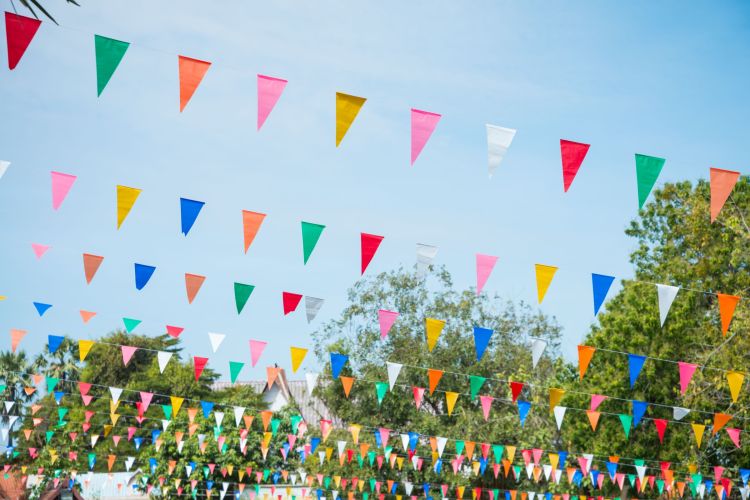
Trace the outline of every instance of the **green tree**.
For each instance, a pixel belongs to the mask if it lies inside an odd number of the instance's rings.
[[[24,351],[13,352],[9,351],[2,351],[0,354],[0,386],[5,386],[3,393],[5,401],[16,402],[7,414],[9,416],[21,416],[23,409],[23,405],[29,403],[35,398],[34,394],[27,394],[24,388],[32,386],[32,376],[30,375],[36,367],[27,357]],[[11,432],[8,432],[7,447],[13,446],[13,437]]]
[[[38,17],[36,10],[38,9],[43,15],[56,24],[58,23],[53,16],[47,11],[42,3],[38,0],[19,0],[20,4],[24,7],[36,18]],[[71,4],[77,6],[81,5],[75,0],[66,0],[66,3]],[[15,11],[15,5],[12,0],[11,1],[12,6]]]

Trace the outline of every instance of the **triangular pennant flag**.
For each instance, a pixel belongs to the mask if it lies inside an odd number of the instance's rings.
[[[208,358],[202,357],[194,356],[194,370],[195,380],[197,381],[202,373],[208,361]]]
[[[324,299],[317,298],[308,296],[305,296],[306,318],[308,323],[312,322],[315,318],[324,303]]]
[[[637,427],[640,422],[646,411],[648,406],[648,402],[633,400],[632,403],[633,427]]]
[[[209,68],[211,64],[210,62],[195,59],[180,55],[178,56],[180,95],[180,112],[182,112],[190,100]]]
[[[103,256],[100,256],[84,253],[83,258],[84,271],[87,284],[90,284],[101,264],[104,258]]]
[[[638,154],[635,155],[639,205],[639,209],[643,207],[665,163],[665,159]]]
[[[378,312],[378,318],[379,322],[381,339],[385,339],[387,336],[393,324],[399,315],[398,312],[381,309]]]
[[[727,381],[729,386],[732,399],[733,402],[737,402],[742,385],[745,377],[744,373],[736,371],[728,371],[726,374]]]
[[[475,326],[473,328],[475,348],[476,356],[478,361],[480,361],[489,343],[490,339],[493,334],[493,331],[494,330]]]
[[[726,170],[715,168],[710,168],[710,219],[712,223],[715,221],[733,189],[740,176],[740,172]]]
[[[53,305],[39,302],[33,302],[33,304],[39,316],[42,317],[52,306]]]
[[[156,268],[152,266],[136,263],[134,264],[135,276],[135,285],[137,290],[142,290],[150,280]]]
[[[180,197],[181,226],[181,231],[186,237],[193,226],[201,210],[205,204],[205,202],[188,199]]]
[[[524,387],[524,383],[520,382],[512,381],[511,380],[509,384],[511,389],[512,402],[516,402]]]
[[[430,395],[432,395],[444,373],[444,371],[435,369],[428,369],[429,389]]]
[[[37,243],[32,243],[31,245],[34,253],[37,258],[37,259],[41,259],[44,254],[49,250],[50,246],[48,245],[41,244]]]
[[[141,322],[141,320],[129,318],[123,318],[123,323],[125,327],[127,333],[132,333],[132,332]]]
[[[596,350],[596,348],[590,346],[580,345],[579,344],[578,349],[579,371],[581,381],[582,380],[588,368],[590,362]]]
[[[447,411],[449,416],[451,415],[455,406],[459,393],[450,391],[446,391],[445,394],[446,399]]]
[[[226,335],[224,334],[212,332],[208,332],[209,341],[213,352],[216,353],[219,347],[226,337]]]
[[[593,292],[594,312],[595,316],[597,315],[606,298],[606,297],[611,286],[615,278],[616,277],[592,273],[592,286]]]
[[[361,233],[361,274],[365,274],[364,273],[378,249],[384,237],[372,234],[365,233]]]
[[[272,110],[276,104],[286,86],[288,81],[283,79],[257,74],[257,130],[260,130]]]
[[[35,35],[41,23],[38,19],[22,16],[9,12],[5,12],[6,35],[7,41],[8,63],[10,70],[14,70]]]
[[[550,388],[549,391],[550,409],[551,411],[558,406],[560,402],[566,391],[562,389],[556,388]]]
[[[488,255],[480,254],[476,254],[476,294],[480,295],[499,257]]]
[[[636,381],[642,369],[645,362],[646,358],[645,356],[633,354],[628,354],[629,375],[630,381],[630,387],[633,388]]]
[[[337,92],[336,95],[336,147],[338,147],[367,99]]]
[[[484,420],[486,421],[488,420],[492,404],[494,398],[490,396],[483,395],[479,396],[480,402],[482,408]]]
[[[7,170],[11,163],[8,161],[0,160],[0,178],[2,178]]]
[[[537,291],[538,299],[538,303],[541,304],[545,296],[555,274],[558,269],[557,267],[539,264],[535,264]]]
[[[591,145],[561,139],[560,142],[562,165],[564,192],[567,192],[575,177]]]
[[[677,407],[673,407],[673,416],[674,420],[680,421],[681,420],[690,413],[690,410],[686,408]]]
[[[252,285],[245,284],[234,282],[234,292],[236,308],[239,315],[244,308],[250,296],[253,292],[255,287]]]
[[[441,118],[440,114],[419,110],[412,108],[411,111],[411,165],[413,165],[431,136]]]
[[[184,330],[184,328],[176,326],[166,325],[166,334],[174,338],[178,338],[180,335]]]
[[[230,377],[231,383],[235,383],[241,371],[244,366],[244,363],[235,361],[229,361],[230,373]]]
[[[403,365],[398,363],[386,362],[387,367],[387,371],[390,389],[392,391],[395,384],[399,375]]]
[[[195,298],[206,278],[203,276],[189,273],[185,273],[185,281],[188,303],[191,304]]]
[[[87,324],[96,314],[95,312],[80,310],[79,313],[84,324]]]
[[[251,355],[251,366],[255,367],[266,346],[267,346],[267,342],[263,341],[255,340],[250,340],[249,343]]]
[[[105,37],[99,35],[95,35],[95,49],[97,82],[97,96],[100,96],[117,68],[130,45],[129,43]]]
[[[73,175],[54,171],[51,172],[52,186],[52,205],[54,210],[58,210],[68,194],[77,177]]]
[[[558,430],[561,430],[561,428],[567,408],[562,406],[554,406],[553,411],[556,423]]]
[[[159,368],[160,373],[164,373],[164,371],[169,361],[172,357],[173,353],[164,351],[158,351],[157,354],[157,360]]]
[[[702,442],[702,438],[704,434],[705,428],[706,426],[701,424],[691,423],[691,425],[698,448],[700,448]]]
[[[308,353],[308,349],[299,347],[290,347],[291,360],[292,368],[292,372],[296,373]]]
[[[338,378],[343,368],[347,362],[349,358],[347,355],[342,354],[334,352],[330,352],[330,359],[332,375],[334,379]]]
[[[626,439],[629,438],[629,434],[632,426],[633,418],[631,415],[619,414],[619,418],[623,427]]]
[[[62,344],[64,340],[64,336],[48,335],[48,349],[51,354],[53,354],[59,349]]]
[[[338,377],[340,378],[345,396],[347,398],[349,398],[350,392],[353,385],[355,379],[352,377],[342,376]]]
[[[282,298],[284,315],[288,315],[291,311],[292,312],[296,310],[302,298],[303,295],[289,292],[282,292]]]
[[[590,406],[590,410],[592,411],[596,411],[600,405],[607,397],[606,395],[592,394],[591,397]]]
[[[308,395],[312,396],[314,388],[316,387],[319,374],[317,373],[306,373],[305,376]]]
[[[526,418],[529,412],[531,407],[531,403],[527,401],[518,401],[517,404],[519,412],[520,425],[523,427],[525,423]]]
[[[668,285],[656,284],[657,290],[659,311],[660,315],[660,325],[663,327],[670,309],[674,300],[680,289],[679,287]]]
[[[737,428],[726,428],[726,431],[736,448],[740,448],[741,447],[740,440],[740,434],[741,430]]]
[[[138,188],[134,188],[120,185],[117,185],[117,229],[119,229],[131,210],[134,204],[141,193],[142,190]]]
[[[17,350],[18,346],[23,338],[25,337],[28,332],[26,330],[14,329],[10,329],[11,345],[11,349],[14,354]]]
[[[426,318],[425,323],[426,333],[426,337],[428,348],[429,353],[434,349],[445,325],[445,321],[431,318]]]
[[[417,275],[421,278],[425,275],[432,263],[438,252],[438,247],[431,245],[417,243]]]
[[[737,304],[741,298],[737,296],[717,293],[723,337],[727,335]]]
[[[255,237],[262,223],[266,216],[266,214],[244,210],[242,210],[243,224],[244,250],[246,254]]]
[[[600,416],[600,412],[591,410],[587,410],[586,412],[591,426],[593,431],[596,431],[596,427],[597,427]]]
[[[547,342],[541,339],[533,339],[531,345],[532,363],[532,367],[535,369],[539,361],[547,346]]]
[[[127,366],[134,354],[137,350],[137,347],[129,346],[123,346],[125,345],[121,346],[122,357],[124,365]]]
[[[305,265],[308,262],[309,258],[315,247],[322,233],[326,226],[324,225],[301,221],[303,249],[303,260]]]
[[[657,431],[657,435],[661,444],[663,444],[664,436],[667,427],[668,421],[664,419],[654,419],[654,423]]]
[[[494,125],[486,124],[488,148],[488,167],[489,177],[491,178],[503,159],[513,140],[516,133],[515,129],[506,128]]]

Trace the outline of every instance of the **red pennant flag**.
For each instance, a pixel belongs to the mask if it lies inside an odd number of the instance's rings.
[[[179,70],[180,98],[180,112],[182,112],[198,87],[211,64],[210,62],[204,61],[183,56],[178,56]]]
[[[83,255],[83,260],[85,276],[88,285],[90,284],[98,269],[102,262],[104,257],[85,253]]]
[[[710,206],[710,219],[712,223],[715,221],[739,178],[741,172],[712,168],[710,170],[710,193],[711,197]]]
[[[516,382],[512,381],[511,380],[510,385],[512,393],[512,401],[515,402],[522,391],[524,386],[524,384],[520,382]]]
[[[284,315],[286,315],[296,310],[302,298],[302,295],[288,292],[282,292],[282,296]]]
[[[384,237],[366,233],[361,233],[361,274],[363,274],[369,265]]]
[[[187,273],[185,273],[185,278],[186,288],[188,303],[191,304],[199,291],[206,278],[203,276]]]
[[[590,145],[561,139],[560,141],[562,164],[564,187],[564,191],[567,192],[575,177],[589,149]]]
[[[174,338],[178,338],[180,334],[184,331],[184,328],[176,326],[166,325],[167,334],[172,337]]]
[[[663,442],[665,431],[667,427],[668,421],[663,419],[654,419],[654,424],[655,424],[660,443],[663,444]]]
[[[201,375],[208,361],[208,358],[202,357],[194,356],[194,365],[195,379],[197,382]]]
[[[736,306],[740,299],[740,297],[726,294],[717,293],[723,336],[726,336],[732,320]]]
[[[8,59],[9,69],[12,70],[16,67],[36,33],[41,23],[39,20],[15,14],[9,12],[5,12],[5,17],[7,44]]]

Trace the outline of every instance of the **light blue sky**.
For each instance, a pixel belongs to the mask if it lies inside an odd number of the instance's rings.
[[[344,307],[347,288],[359,278],[359,231],[386,236],[367,274],[414,263],[416,242],[438,245],[437,263],[447,265],[459,287],[474,286],[474,254],[479,251],[501,257],[485,290],[535,303],[534,264],[538,262],[561,267],[541,309],[558,317],[565,330],[564,352],[569,358],[593,319],[590,272],[629,277],[628,255],[634,245],[622,232],[638,209],[633,154],[643,153],[668,159],[659,182],[706,177],[710,166],[746,171],[749,105],[748,8],[741,2],[346,2],[223,2],[221,10],[206,2],[83,1],[81,9],[50,2],[61,27],[45,22],[15,72],[4,67],[0,81],[0,157],[13,163],[0,182],[0,225],[3,229],[0,292],[10,297],[0,305],[0,333],[17,327],[30,330],[21,347],[37,353],[50,333],[93,339],[121,324],[123,315],[144,320],[137,332],[157,334],[167,323],[187,327],[183,336],[188,354],[209,353],[208,330],[228,334],[209,365],[227,376],[229,359],[249,362],[241,378],[261,378],[260,368],[274,362],[289,367],[289,345],[309,346],[309,332]],[[101,98],[96,97],[93,35],[97,33],[133,43]],[[184,114],[178,112],[177,54],[209,60],[214,63]],[[415,166],[409,167],[409,107],[441,113],[443,118]],[[256,73],[289,79],[289,85],[260,133],[255,131]],[[487,179],[485,122],[519,129],[516,139],[492,181]],[[337,90],[369,98],[340,148],[334,148],[334,95]],[[560,137],[593,144],[570,192],[563,194],[559,149]],[[302,310],[284,318],[280,306],[282,289],[327,299],[318,319],[308,327]],[[142,187],[142,195],[120,231],[115,230],[115,184]],[[50,169],[78,175],[77,182],[58,213],[51,209]],[[325,224],[326,229],[307,266],[302,266],[300,219]],[[247,256],[242,249],[241,209],[269,213]],[[187,239],[180,233],[179,196],[207,202]],[[234,280],[258,286],[242,315],[236,316],[232,289]],[[83,251],[106,256],[92,285],[85,285],[81,257]],[[186,303],[183,273],[206,274],[206,283],[192,306]],[[134,288],[133,262],[157,265],[157,272],[143,292]],[[250,371],[247,340],[252,338],[270,341],[258,370]],[[31,251],[32,241],[53,246],[40,262]],[[31,306],[34,300],[55,305],[42,319]],[[87,327],[80,324],[79,308],[99,312]],[[7,333],[0,334],[0,348],[10,348]],[[303,366],[314,370],[312,355]]]

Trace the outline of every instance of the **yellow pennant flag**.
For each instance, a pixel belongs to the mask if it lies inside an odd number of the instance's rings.
[[[290,347],[292,368],[292,371],[295,372],[299,369],[308,352],[308,349],[299,347]]]
[[[400,456],[398,456],[396,460],[398,467],[399,470],[402,470],[403,465],[404,461],[404,457]]]
[[[83,362],[89,353],[89,352],[94,344],[94,341],[88,340],[79,340],[79,357],[81,362]]]
[[[105,438],[108,437],[111,432],[113,428],[114,423],[113,425],[105,425],[103,426],[104,436]]]
[[[549,393],[550,409],[551,413],[557,405],[558,406],[560,402],[566,391],[562,389],[554,388],[550,388]]]
[[[694,433],[697,445],[700,448],[702,442],[702,438],[705,430],[706,425],[693,423],[691,425]]]
[[[361,428],[361,426],[357,424],[352,424],[349,429],[352,435],[353,442],[356,446],[359,442],[359,436]]]
[[[333,448],[331,447],[327,447],[325,451],[326,451],[326,460],[330,460],[331,457],[333,452]]]
[[[726,375],[727,381],[729,386],[732,399],[733,402],[737,402],[739,395],[744,379],[745,375],[741,372],[733,371],[729,371]]]
[[[456,489],[457,495],[460,498],[458,499],[463,499],[465,488],[464,486],[458,486]]]
[[[437,319],[431,318],[426,318],[425,322],[426,330],[426,336],[428,348],[430,352],[434,349],[439,338],[445,325],[445,321]]]
[[[507,454],[508,460],[512,463],[514,460],[514,458],[516,450],[516,446],[508,445],[505,448]]]
[[[112,425],[116,425],[116,424],[119,419],[120,415],[115,413],[112,413],[110,414]]]
[[[558,269],[557,267],[539,264],[535,264],[536,275],[536,279],[538,299],[538,303],[541,304],[545,296],[555,274]]]
[[[559,455],[556,453],[549,453],[548,456],[549,456],[550,464],[554,472],[555,470],[556,472],[559,461]]]
[[[336,95],[336,147],[338,147],[366,100],[365,98],[354,96],[337,92]]]
[[[175,396],[170,396],[171,403],[173,411],[173,417],[176,417],[179,410],[180,409],[182,404],[183,404],[184,398]]]
[[[141,189],[118,185],[117,186],[117,228],[118,230],[129,213],[142,190]]]
[[[445,395],[446,399],[447,409],[449,417],[451,415],[457,400],[459,393],[450,391],[446,391]]]
[[[120,401],[109,400],[110,404],[110,412],[113,413],[116,411],[119,405]]]
[[[269,445],[273,434],[270,432],[264,432],[263,442],[263,446],[267,448]]]

